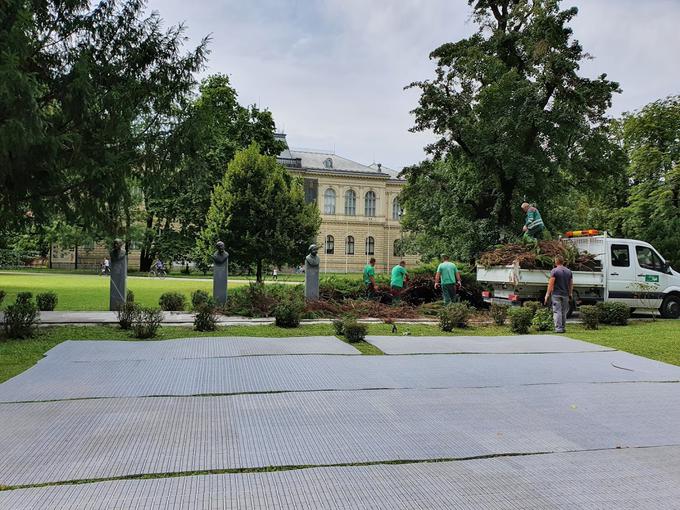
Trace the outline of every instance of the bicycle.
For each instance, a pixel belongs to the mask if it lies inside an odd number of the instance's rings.
[[[153,268],[149,271],[148,276],[151,278],[158,277],[156,278],[164,279],[167,275],[167,271],[163,268]]]

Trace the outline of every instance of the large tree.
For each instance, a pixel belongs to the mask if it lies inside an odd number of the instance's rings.
[[[297,264],[304,258],[308,247],[316,238],[321,220],[316,204],[305,204],[302,184],[298,178],[293,177],[277,162],[275,157],[262,155],[256,143],[246,149],[238,152],[230,164],[221,182],[213,191],[206,226],[200,234],[198,248],[206,259],[214,252],[216,241],[223,240],[230,255],[230,260],[241,265],[257,265],[257,281],[262,282],[263,264],[285,265]]]
[[[205,40],[194,50],[182,53],[183,26],[164,28],[158,13],[146,14],[144,0],[104,0],[93,6],[89,0],[5,0],[0,8],[0,163],[0,225],[15,225],[27,218],[39,224],[46,224],[55,215],[72,225],[102,236],[119,235],[127,237],[138,203],[137,182],[142,171],[142,146],[152,142],[149,134],[158,132],[177,104],[195,86],[194,73],[201,68],[205,57]]]
[[[627,206],[617,213],[623,235],[651,242],[676,268],[680,268],[680,96],[674,96],[647,105],[638,112],[624,115],[621,121],[621,131],[623,147],[629,159],[628,174],[630,181]]]
[[[147,270],[156,252],[174,260],[188,260],[196,243],[196,236],[205,225],[212,190],[221,180],[236,151],[256,142],[264,155],[277,155],[285,146],[274,138],[275,125],[271,113],[253,106],[246,107],[239,104],[237,94],[226,75],[212,75],[201,83],[198,96],[176,113],[174,129],[166,130],[167,136],[155,137],[157,143],[146,145],[145,164],[146,172],[142,181],[145,215],[145,228],[141,257],[141,270]]]
[[[407,185],[403,195],[406,228],[414,233],[418,249],[426,256],[444,248],[459,257],[468,258],[489,246],[521,231],[522,213],[519,206],[524,199],[538,204],[550,228],[551,213],[544,206],[551,196],[579,187],[593,186],[620,164],[619,150],[611,139],[605,113],[618,86],[603,75],[593,80],[578,75],[579,65],[587,56],[567,25],[577,13],[576,7],[561,11],[558,0],[469,0],[479,30],[472,37],[440,46],[429,55],[437,64],[434,78],[409,85],[421,90],[420,104],[414,109],[415,125],[412,131],[432,131],[437,139],[425,148],[432,159],[405,170]]]

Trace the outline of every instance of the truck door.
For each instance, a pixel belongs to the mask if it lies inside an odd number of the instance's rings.
[[[634,307],[638,306],[635,297],[635,291],[637,283],[636,270],[636,265],[633,261],[631,255],[631,245],[620,243],[612,243],[608,254],[610,263],[606,265],[608,286],[608,299],[614,301],[621,302],[629,306]]]
[[[636,287],[638,296],[636,296],[640,302],[639,307],[644,308],[657,308],[661,305],[662,297],[661,290],[666,288],[668,284],[667,280],[668,276],[665,265],[662,259],[651,247],[642,245],[635,246],[637,268],[636,273]]]

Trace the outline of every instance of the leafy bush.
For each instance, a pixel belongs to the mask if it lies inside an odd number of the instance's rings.
[[[231,292],[230,296],[225,308],[227,312],[236,315],[252,317],[266,317],[271,316],[274,309],[279,303],[296,302],[303,302],[303,290],[302,286],[295,286],[279,284],[277,285],[265,285],[257,283],[252,283],[247,286],[238,287]]]
[[[455,327],[465,328],[472,312],[470,306],[466,303],[453,303],[443,308],[439,314],[439,326],[442,331],[450,332]]]
[[[135,297],[133,291],[128,289],[126,295],[126,302],[130,303],[134,303],[135,299]]]
[[[345,319],[343,322],[343,334],[349,343],[355,343],[359,342],[364,341],[367,333],[367,326],[364,324],[358,323],[356,319]]]
[[[535,313],[532,322],[533,327],[535,327],[537,331],[552,331],[554,327],[552,312],[549,308],[541,307]]]
[[[625,325],[627,324],[630,313],[629,307],[622,303],[616,302],[601,302],[597,304],[599,311],[599,321],[604,324],[619,325]]]
[[[198,304],[195,308],[194,325],[194,329],[198,331],[214,331],[217,327],[217,316],[215,310],[215,304],[212,298],[209,297],[207,301]]]
[[[191,299],[192,309],[196,310],[199,306],[207,303],[210,301],[211,297],[207,291],[201,290],[200,289],[192,292],[191,295]]]
[[[132,324],[132,328],[134,336],[141,339],[151,338],[155,337],[163,319],[163,314],[161,310],[157,308],[139,307]]]
[[[532,316],[532,318],[541,307],[542,309],[542,305],[540,302],[536,301],[525,301],[522,306],[527,308],[531,310]]]
[[[527,334],[532,324],[533,316],[533,310],[529,307],[512,307],[509,311],[510,323],[511,331],[518,334]]]
[[[341,319],[336,319],[332,321],[332,322],[336,336],[342,336],[344,333],[344,321]]]
[[[490,308],[490,314],[495,324],[501,326],[505,323],[508,313],[509,305],[493,303]]]
[[[160,296],[159,301],[159,305],[161,310],[168,311],[179,311],[184,310],[186,302],[186,298],[183,294],[176,292],[165,292]]]
[[[33,296],[32,292],[19,292],[16,297],[16,302],[17,304],[22,303],[27,303],[32,301],[33,297]]]
[[[56,307],[58,301],[58,297],[56,293],[52,291],[48,292],[37,294],[36,299],[37,306],[40,311],[53,311]]]
[[[294,328],[300,325],[300,315],[303,307],[296,303],[280,303],[274,310],[275,322],[276,326],[286,328]]]
[[[38,320],[38,307],[30,300],[20,300],[17,296],[17,301],[13,304],[7,307],[4,314],[4,329],[8,338],[16,338],[18,339],[29,338],[33,336]]]
[[[6,296],[6,292],[5,291],[0,289],[0,305],[2,305],[2,303],[4,300]]]
[[[132,301],[127,301],[120,306],[117,311],[117,318],[120,328],[124,330],[128,330],[131,329],[139,311],[139,307]]]
[[[584,305],[579,308],[580,316],[581,320],[585,327],[585,329],[595,330],[598,329],[600,318],[600,310],[597,306],[591,305]]]

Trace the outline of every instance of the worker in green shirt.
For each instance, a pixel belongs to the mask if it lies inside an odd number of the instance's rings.
[[[364,267],[363,274],[363,281],[366,287],[366,293],[368,298],[371,299],[375,296],[377,289],[375,278],[375,268],[376,260],[375,258],[371,258],[368,264]]]
[[[532,206],[529,203],[525,202],[520,206],[526,215],[523,230],[525,239],[536,240],[542,238],[542,233],[545,227],[539,211],[536,207]]]
[[[399,264],[394,266],[391,271],[391,282],[390,282],[393,299],[394,302],[399,302],[404,285],[404,283],[408,281],[408,273],[406,269],[406,264],[403,259]]]
[[[458,300],[457,295],[457,288],[460,288],[461,284],[461,276],[455,264],[449,261],[449,255],[443,255],[442,260],[437,269],[435,276],[435,288],[441,288],[445,305]]]

